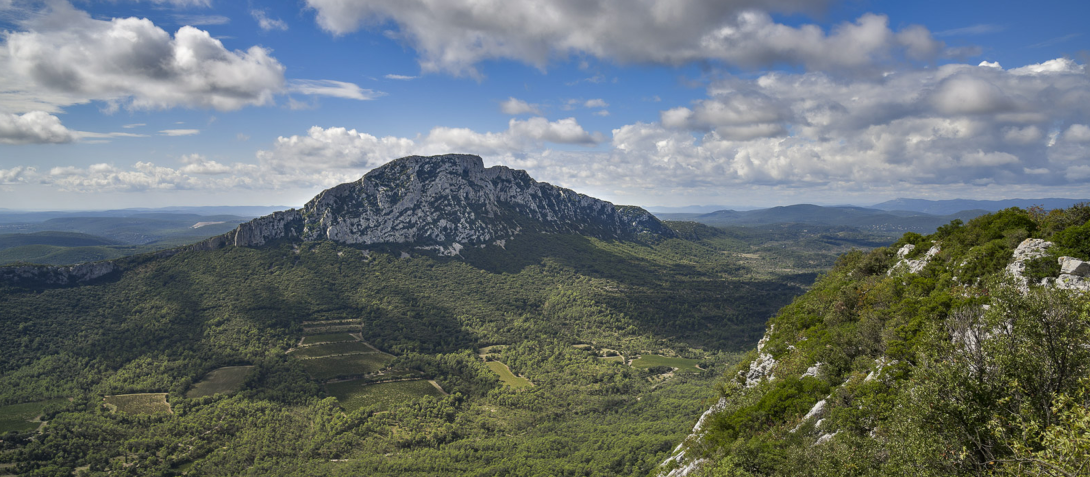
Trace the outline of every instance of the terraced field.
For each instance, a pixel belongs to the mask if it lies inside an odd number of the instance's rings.
[[[167,401],[167,393],[140,393],[138,394],[130,394],[107,396],[104,399],[104,405],[113,412],[121,411],[131,414],[139,414],[172,413],[170,405]]]
[[[303,366],[311,376],[320,381],[364,375],[377,372],[383,369],[394,357],[383,353],[372,353],[322,357],[301,360]]]
[[[302,341],[302,345],[311,345],[324,343],[343,342],[347,342],[356,341],[356,338],[347,332],[340,332],[338,333],[330,333],[310,335],[304,337]]]
[[[338,399],[339,403],[345,410],[350,411],[368,406],[377,405],[384,407],[426,396],[441,396],[442,392],[427,380],[411,380],[373,384],[369,384],[358,381],[350,381],[326,384],[327,391]]]
[[[225,367],[214,370],[209,373],[186,393],[186,398],[196,398],[206,396],[210,396],[219,393],[232,393],[239,390],[248,375],[254,366],[233,366],[231,367]]]
[[[54,399],[54,400],[35,402],[4,406],[0,406],[0,434],[13,431],[22,432],[29,431],[38,428],[41,422],[34,421],[42,412],[46,406],[64,401],[63,399]]]
[[[330,356],[372,353],[380,353],[378,350],[361,341],[343,341],[341,342],[332,342],[305,347],[292,351],[290,354],[294,357],[301,359],[309,359]]]

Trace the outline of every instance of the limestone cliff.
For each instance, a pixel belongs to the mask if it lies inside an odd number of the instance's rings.
[[[499,166],[485,168],[479,156],[450,154],[430,157],[412,156],[398,159],[373,170],[357,181],[340,185],[322,192],[301,209],[278,212],[241,225],[237,230],[227,235],[225,242],[240,246],[259,246],[279,238],[297,238],[308,241],[328,240],[348,244],[412,244],[423,247],[484,244],[507,239],[526,232],[577,234],[605,239],[630,239],[645,235],[673,237],[675,233],[642,208],[620,206],[535,180],[524,171]]]

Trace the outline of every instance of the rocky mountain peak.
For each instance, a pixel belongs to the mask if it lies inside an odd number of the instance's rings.
[[[300,209],[274,213],[242,225],[226,237],[226,242],[242,246],[260,245],[279,238],[300,238],[307,241],[328,240],[349,244],[410,243],[419,246],[477,245],[508,239],[527,232],[577,234],[605,239],[630,239],[645,235],[673,237],[675,233],[642,208],[620,206],[535,180],[524,171],[498,166],[485,168],[480,156],[449,154],[429,157],[411,156],[395,160],[371,171],[358,181],[342,184],[322,192]]]

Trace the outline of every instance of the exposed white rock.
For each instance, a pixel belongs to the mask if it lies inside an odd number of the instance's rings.
[[[1090,263],[1071,257],[1064,256],[1059,258],[1058,261],[1061,266],[1060,275],[1070,275],[1078,277],[1087,277],[1090,273]]]
[[[326,240],[347,244],[399,243],[449,247],[453,244],[472,245],[494,243],[502,247],[507,239],[524,232],[523,225],[544,233],[570,233],[609,239],[630,238],[645,234],[673,237],[677,235],[651,214],[638,207],[620,206],[535,180],[525,172],[501,166],[485,168],[479,156],[451,154],[431,157],[411,156],[395,160],[371,171],[358,181],[342,184],[322,192],[301,209],[275,213],[241,225],[234,235],[234,245],[258,246],[281,237],[300,237],[307,241]]]
[[[832,433],[827,433],[820,436],[814,444],[814,446],[820,445],[826,443],[837,435],[841,431],[837,431]]]
[[[916,248],[911,244],[907,244],[897,251],[897,256],[899,261],[891,267],[887,274],[891,276],[895,273],[901,270],[905,270],[909,273],[918,273],[925,268],[936,255],[941,252],[940,244],[936,242],[921,258],[915,260],[905,259],[906,256]]]
[[[817,362],[812,366],[807,369],[799,378],[812,377],[817,377],[823,365],[821,362]]]
[[[801,420],[797,426],[789,432],[795,432],[806,422],[812,418],[823,414],[827,403],[827,399],[823,399],[814,404],[814,405]],[[815,428],[820,426],[821,420],[819,420],[815,427]]]
[[[868,382],[880,376],[883,371],[884,371],[885,367],[894,365],[898,363],[898,360],[888,360],[885,356],[881,356],[875,360],[875,369],[870,372],[864,379],[864,382]]]
[[[755,386],[767,377],[771,380],[772,376],[771,372],[776,363],[770,354],[764,353],[760,353],[757,358],[750,365],[749,371],[746,375],[746,382],[745,386],[748,388]]]
[[[1023,291],[1027,289],[1028,285],[1028,280],[1024,275],[1026,262],[1035,259],[1045,256],[1047,250],[1053,246],[1053,243],[1040,239],[1031,239],[1024,239],[1014,251],[1012,261],[1006,268],[1007,273],[1016,281],[1018,285]]]

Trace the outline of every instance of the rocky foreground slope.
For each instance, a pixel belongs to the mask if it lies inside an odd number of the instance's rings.
[[[1055,211],[1009,209],[962,224],[957,220],[926,237],[910,233],[888,248],[848,254],[806,294],[771,318],[761,343],[724,379],[719,400],[699,419],[691,435],[662,466],[660,476],[831,475],[1090,475],[1090,292],[1090,205]]]

